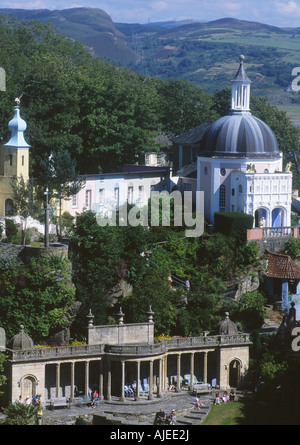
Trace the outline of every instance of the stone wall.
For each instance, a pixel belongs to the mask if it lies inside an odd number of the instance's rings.
[[[126,324],[97,326],[89,327],[88,330],[88,345],[107,344],[113,345],[130,344],[140,344],[142,343],[153,344],[154,338],[154,323],[139,323],[135,324]]]
[[[57,243],[50,244],[49,248],[45,248],[44,246],[38,247],[9,244],[0,242],[0,256],[4,255],[8,257],[12,260],[17,262],[21,260],[24,263],[29,263],[32,259],[47,258],[57,256],[64,258],[68,258],[68,246],[63,244]]]

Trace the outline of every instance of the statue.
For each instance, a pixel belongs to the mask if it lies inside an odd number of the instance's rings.
[[[291,162],[290,162],[286,165],[285,172],[290,172],[290,171],[292,164]]]

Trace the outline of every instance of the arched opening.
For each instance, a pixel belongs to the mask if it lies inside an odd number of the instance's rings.
[[[282,227],[283,225],[283,215],[284,217],[283,209],[279,208],[274,208],[272,212],[272,227]]]
[[[267,225],[267,213],[265,209],[261,208],[260,208],[255,211],[254,220],[255,218],[255,227],[266,227]]]
[[[31,400],[36,394],[36,381],[35,377],[31,376],[27,376],[22,380],[21,389],[21,394],[24,401],[28,396]]]
[[[234,359],[234,360],[231,361],[229,367],[229,386],[232,387],[236,388],[238,385],[240,378],[240,373],[241,365],[239,360]]]
[[[13,216],[13,201],[10,199],[6,199],[5,204],[5,216]]]

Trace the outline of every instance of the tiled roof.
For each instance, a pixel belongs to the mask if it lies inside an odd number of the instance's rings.
[[[282,254],[274,253],[266,250],[264,256],[267,261],[267,271],[265,274],[265,276],[273,278],[298,279],[300,279],[300,267],[292,260],[290,256]]]
[[[202,139],[205,132],[212,124],[208,122],[206,122],[202,124],[183,133],[179,135],[174,138],[174,143],[177,144],[186,144],[184,145],[195,144],[200,143]]]

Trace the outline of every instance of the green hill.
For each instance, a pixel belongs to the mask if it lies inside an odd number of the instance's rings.
[[[114,23],[109,15],[101,9],[80,7],[62,10],[51,11],[46,9],[34,10],[10,9],[0,9],[0,14],[14,16],[22,20],[36,20],[50,23],[56,27],[59,32],[83,43],[95,57],[102,57],[130,68],[139,74],[165,79],[176,78],[186,79],[200,86],[210,93],[228,86],[237,69],[238,56],[244,53],[247,72],[252,81],[253,94],[267,96],[271,103],[286,109],[291,116],[298,116],[299,96],[291,91],[292,69],[300,64],[300,28],[287,29],[256,22],[227,18],[206,22],[198,22],[193,20],[181,22],[163,22],[143,24]]]

